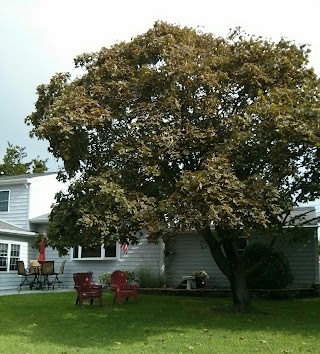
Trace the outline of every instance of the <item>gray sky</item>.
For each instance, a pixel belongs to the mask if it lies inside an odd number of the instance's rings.
[[[310,62],[320,76],[319,0],[298,1],[294,0],[271,0],[262,2],[257,0],[231,0],[227,1],[205,0],[190,1],[186,0],[163,0],[154,3],[144,0],[120,0],[116,1],[98,0],[0,0],[0,39],[1,45],[0,68],[0,117],[1,121],[0,136],[0,161],[6,151],[7,141],[26,148],[29,160],[38,156],[50,159],[49,168],[56,171],[57,165],[47,152],[47,143],[28,138],[29,128],[24,123],[25,117],[33,111],[36,98],[35,92],[37,85],[48,82],[51,76],[57,72],[68,71],[75,73],[73,69],[73,57],[85,52],[97,51],[103,46],[108,46],[123,40],[127,41],[152,27],[155,21],[160,20],[184,26],[200,27],[203,31],[225,36],[232,27],[240,26],[250,34],[261,35],[276,41],[283,37],[297,42],[310,44],[311,51]]]

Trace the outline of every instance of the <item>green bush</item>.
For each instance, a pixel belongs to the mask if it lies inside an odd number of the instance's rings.
[[[134,271],[125,270],[123,271],[127,274],[126,275],[127,282],[135,282],[136,280],[136,275]]]
[[[267,244],[259,243],[254,243],[247,246],[244,251],[244,256],[245,268],[249,270],[254,267],[252,271],[247,275],[247,284],[249,289],[281,289],[286,288],[293,283],[294,278],[292,274],[288,260],[283,253],[274,249],[270,249]]]
[[[108,273],[101,273],[98,277],[99,283],[100,283],[106,287],[109,287],[111,282],[111,274],[110,272]],[[123,270],[126,274],[126,276],[127,282],[131,282],[136,281],[135,271],[134,273],[134,271],[124,270]]]
[[[147,268],[140,268],[136,270],[136,279],[139,285],[139,287],[146,288],[161,288],[164,286],[165,282],[165,276],[162,274],[156,273],[151,270]]]
[[[111,273],[101,273],[98,277],[98,279],[99,283],[106,287],[109,287],[110,286],[111,278]]]

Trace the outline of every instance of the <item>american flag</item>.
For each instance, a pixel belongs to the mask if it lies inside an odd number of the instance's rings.
[[[129,242],[128,238],[122,245],[121,243],[120,249],[125,253],[129,252],[128,251]]]

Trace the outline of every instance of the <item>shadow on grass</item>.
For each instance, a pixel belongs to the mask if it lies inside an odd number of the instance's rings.
[[[217,333],[223,331],[246,331],[252,333],[256,331],[284,332],[290,335],[311,335],[318,336],[319,328],[320,298],[282,301],[268,300],[255,300],[247,313],[239,314],[233,312],[230,298],[204,298],[152,295],[139,295],[139,302],[135,305],[131,298],[128,303],[112,305],[112,294],[104,294],[104,303],[102,308],[96,303],[91,306],[86,301],[82,310],[75,303],[75,292],[47,293],[3,296],[0,300],[1,321],[0,328],[2,337],[9,336],[25,339],[35,344],[45,343],[49,346],[62,346],[66,348],[75,348],[79,350],[93,346],[101,351],[114,347],[115,343],[123,343],[128,345],[134,343],[147,343],[149,338],[169,334],[173,336],[186,334],[191,330],[196,330]]]

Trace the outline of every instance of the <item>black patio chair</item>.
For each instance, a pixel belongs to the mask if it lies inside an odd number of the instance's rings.
[[[24,261],[18,261],[16,262],[17,266],[18,275],[24,276],[24,280],[19,284],[19,291],[20,291],[22,286],[26,284],[27,285],[29,286],[32,291],[32,287],[33,285],[31,281],[30,283],[28,277],[34,277],[34,274],[29,272],[29,271],[25,269]]]
[[[63,282],[60,280],[58,276],[64,273],[64,270],[65,264],[67,260],[63,260],[61,264],[59,272],[54,272],[55,278],[52,282],[54,284],[58,284],[58,285],[60,289],[60,283],[63,287]]]
[[[44,278],[43,282],[42,283],[42,290],[46,285],[49,289],[51,286],[54,291],[54,286],[53,282],[50,281],[49,278],[50,275],[54,275],[54,261],[43,261],[42,263],[41,270],[41,274]]]

